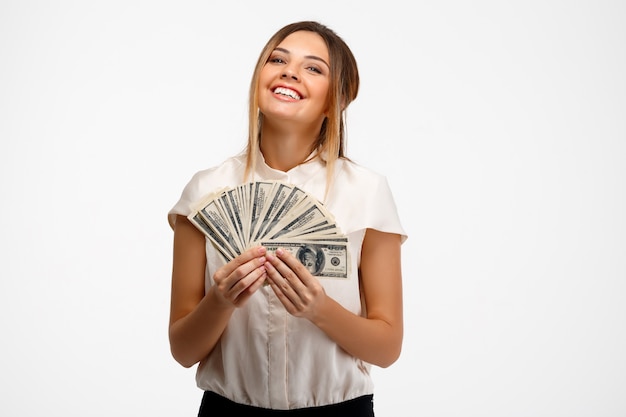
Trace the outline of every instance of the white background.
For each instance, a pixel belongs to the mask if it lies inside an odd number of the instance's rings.
[[[0,2],[0,347],[0,415],[103,416],[195,416],[201,395],[194,382],[194,369],[183,369],[170,356],[167,338],[172,234],[165,217],[192,174],[237,152],[245,145],[247,91],[255,60],[270,35],[287,22],[317,19],[335,29],[351,45],[361,68],[362,90],[348,112],[348,156],[388,176],[409,239],[403,247],[406,335],[401,359],[388,369],[374,368],[377,416],[484,417],[626,416],[626,5],[618,1],[383,1],[248,2],[170,1],[5,1]]]

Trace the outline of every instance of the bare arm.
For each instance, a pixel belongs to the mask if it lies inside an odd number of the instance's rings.
[[[171,351],[174,358],[183,366],[190,367],[206,357],[218,342],[235,308],[242,305],[262,284],[265,278],[264,257],[265,249],[257,247],[247,251],[217,271],[213,277],[216,284],[205,294],[205,276],[206,260],[204,235],[183,216],[178,216],[174,232],[174,244],[169,335]]]
[[[354,314],[326,295],[319,281],[310,275],[297,259],[287,252],[277,253],[276,257],[268,255],[270,262],[267,267],[270,284],[289,312],[296,316],[308,318],[348,353],[367,362],[383,367],[387,367],[396,361],[400,354],[403,336],[403,317],[400,236],[368,229],[363,242],[360,271],[363,291],[368,316],[362,317]]]

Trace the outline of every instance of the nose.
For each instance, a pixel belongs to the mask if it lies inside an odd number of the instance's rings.
[[[297,73],[292,70],[291,68],[287,67],[285,67],[284,70],[281,75],[281,78],[286,79],[286,78],[290,78],[294,80],[294,81],[298,81],[298,77]]]

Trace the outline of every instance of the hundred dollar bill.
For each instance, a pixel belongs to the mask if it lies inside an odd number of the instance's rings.
[[[295,185],[277,181],[251,181],[232,187],[225,187],[209,193],[191,207],[192,211],[188,218],[214,245],[216,249],[227,262],[253,245],[262,244],[275,249],[280,246],[292,252],[311,268],[316,276],[347,277],[348,253],[346,248],[347,238],[335,223],[333,216],[320,201]]]
[[[206,222],[198,212],[189,216],[188,219],[201,231],[213,242],[217,250],[220,254],[227,262],[235,258],[237,254],[229,245],[225,244],[223,238],[218,235]]]
[[[346,243],[348,242],[348,238],[344,236],[336,235],[329,236],[322,235],[318,236],[314,236],[302,238],[295,238],[291,239],[289,238],[281,239],[280,242],[287,243],[306,243],[304,244],[312,243],[324,245],[332,245]]]
[[[247,238],[244,234],[244,229],[243,222],[240,216],[243,214],[243,205],[240,200],[236,188],[225,192],[220,198],[222,201],[224,207],[229,218],[231,227],[234,227],[234,231],[239,240],[242,248],[245,248],[248,242]]]
[[[257,181],[252,185],[253,191],[252,190],[253,201],[248,205],[250,206],[248,218],[249,226],[247,227],[248,231],[248,241],[254,241],[253,237],[258,228],[259,220],[266,209],[266,205],[268,205],[271,198],[271,194],[275,183],[267,181]]]
[[[298,207],[300,202],[308,197],[306,193],[299,188],[294,186],[288,193],[279,209],[274,213],[272,218],[267,225],[263,233],[263,236],[267,236],[280,224],[282,219],[286,217],[291,213],[296,212],[296,208]]]
[[[279,211],[282,204],[287,197],[292,187],[282,183],[276,183],[272,191],[272,200],[266,206],[260,217],[260,221],[256,230],[253,240],[256,241],[261,240],[265,233],[267,228],[270,224],[270,222],[274,215]]]
[[[221,211],[217,201],[212,201],[205,207],[198,212],[208,226],[218,235],[223,242],[222,246],[226,246],[232,248],[237,254],[241,254],[243,250],[242,242],[238,242],[238,237],[234,228],[229,226],[230,224]]]
[[[327,243],[289,242],[266,241],[261,243],[270,253],[274,253],[277,249],[281,248],[291,253],[310,271],[313,276],[331,278],[347,278],[348,274],[348,254],[347,245],[339,242],[335,243]]]
[[[243,235],[247,245],[250,241],[250,231],[251,209],[251,205],[253,198],[253,183],[248,182],[244,184],[238,188],[239,192],[240,208],[241,212],[240,215],[242,219]]]
[[[270,235],[270,239],[275,239],[284,235],[294,236],[299,234],[298,232],[307,229],[313,225],[326,225],[328,222],[328,217],[325,212],[319,205],[310,205],[305,211],[300,213],[294,218],[293,216],[289,216],[278,223],[276,229],[278,229],[276,232]]]

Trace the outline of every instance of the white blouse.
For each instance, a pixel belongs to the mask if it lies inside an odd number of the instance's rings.
[[[273,409],[289,409],[328,405],[373,393],[373,383],[370,376],[371,365],[348,354],[308,320],[291,316],[284,308],[269,286],[264,286],[253,295],[244,306],[235,310],[218,344],[197,368],[196,379],[199,388],[212,391],[239,403]],[[403,243],[407,237],[400,223],[393,197],[386,178],[350,161],[337,160],[334,184],[325,199],[326,175],[325,164],[318,158],[285,172],[275,170],[266,165],[260,152],[254,180],[279,180],[298,186],[324,203],[349,241],[349,263],[348,278],[319,278],[327,294],[353,313],[365,316],[360,296],[358,273],[362,242],[367,228],[401,235]],[[218,166],[196,173],[185,187],[179,200],[167,215],[172,228],[178,214],[186,216],[191,212],[190,207],[207,194],[227,186],[233,187],[242,183],[246,155],[241,154],[227,160]],[[214,283],[212,278],[214,271],[225,263],[208,238],[206,244],[207,263],[205,277],[205,287],[207,291]]]

